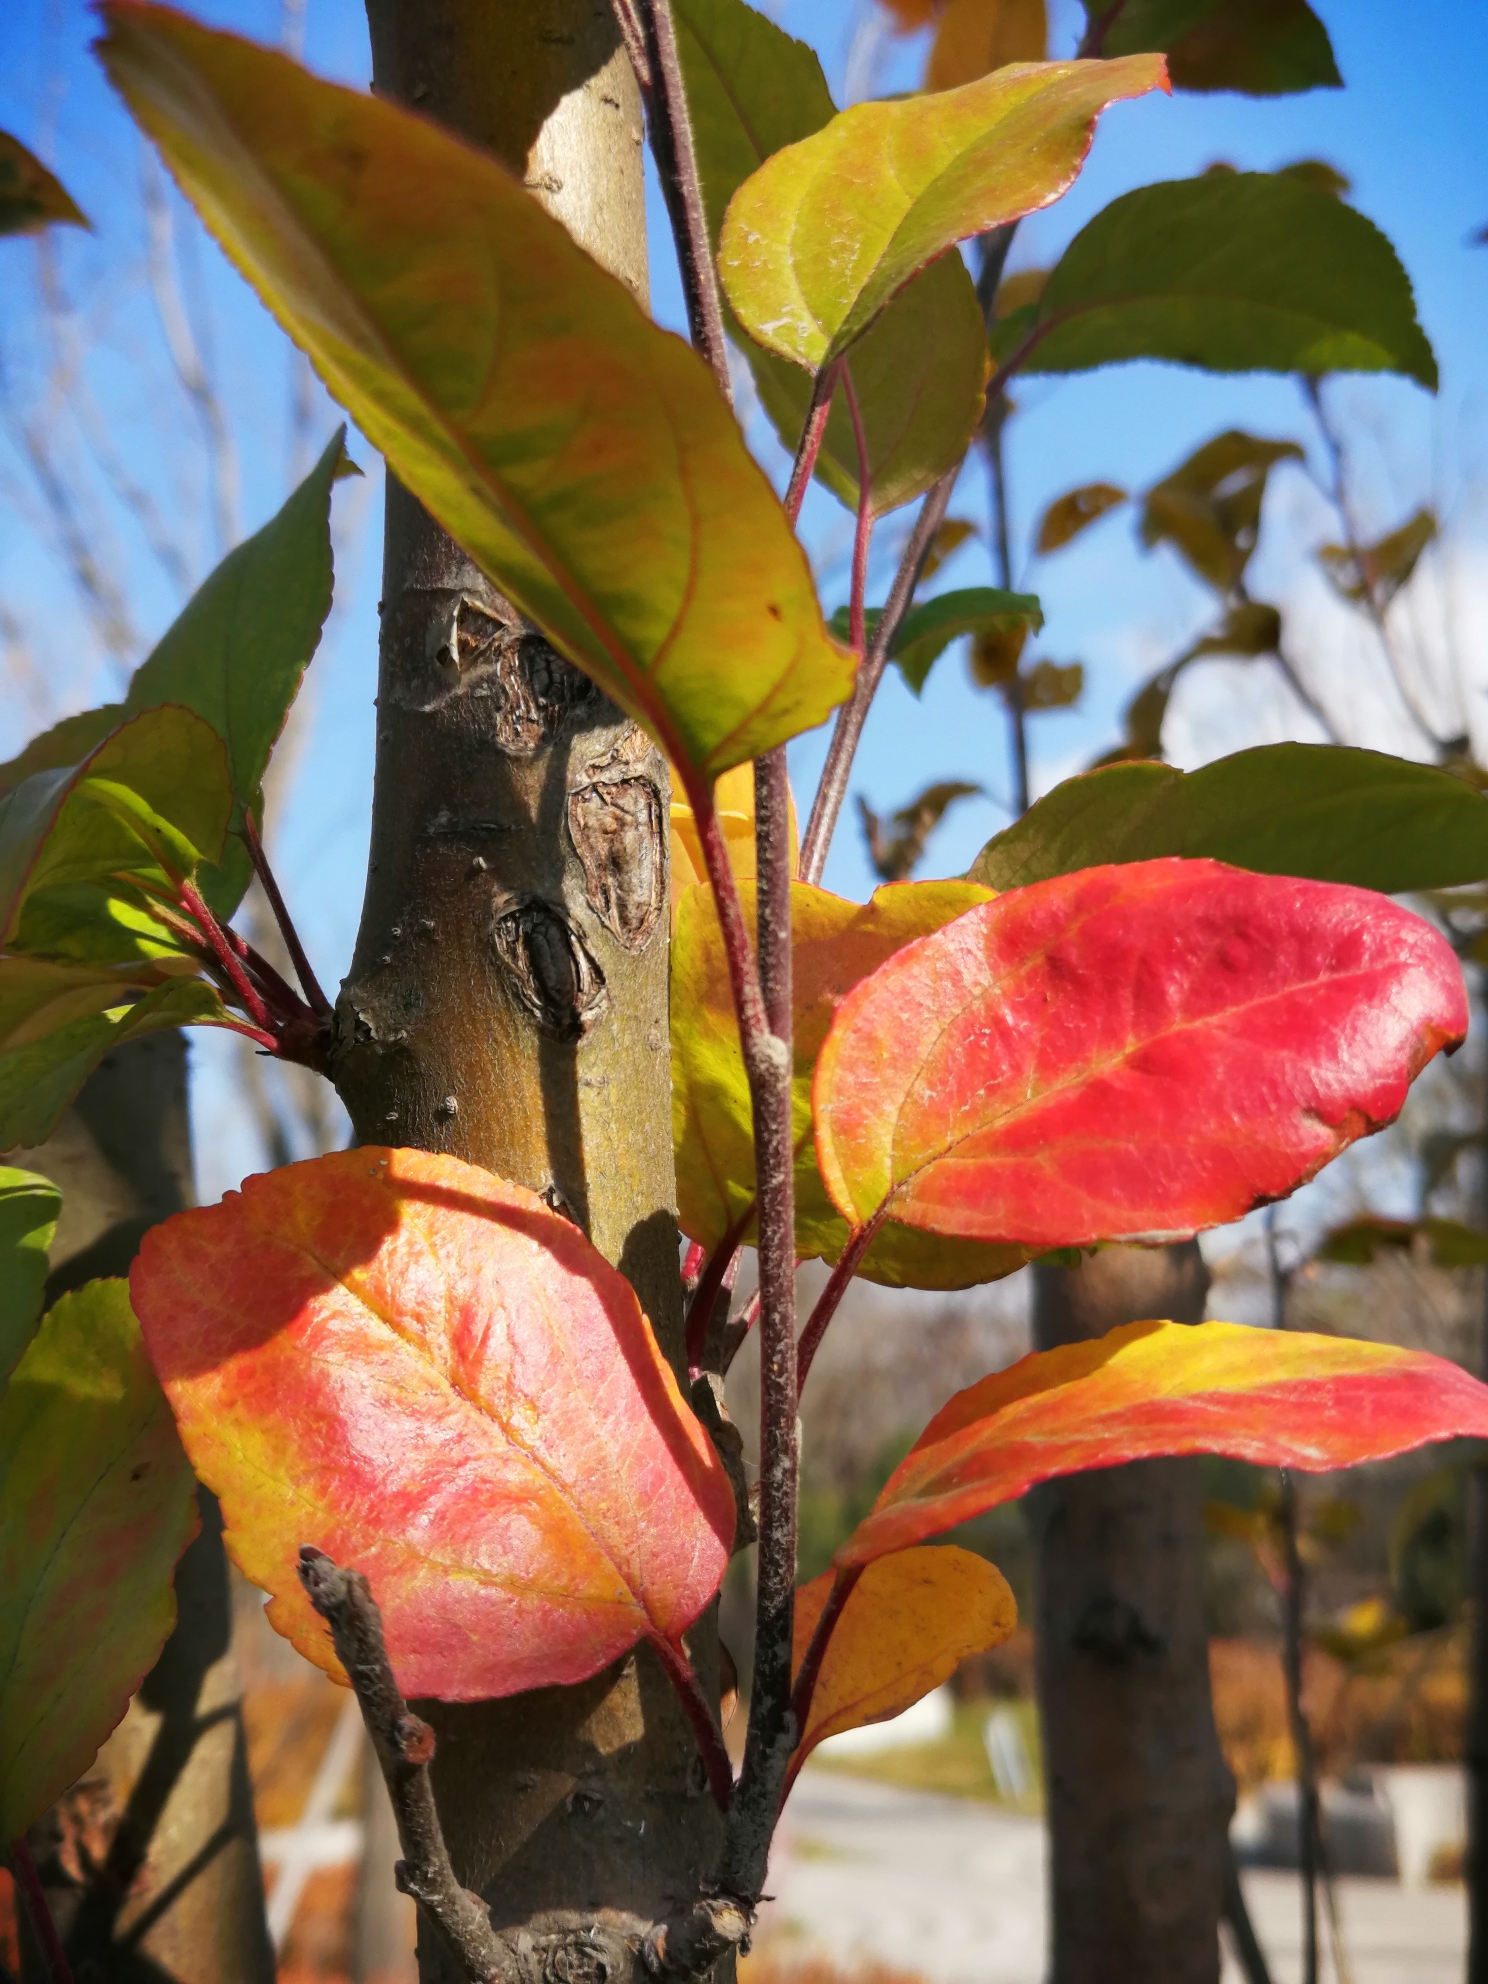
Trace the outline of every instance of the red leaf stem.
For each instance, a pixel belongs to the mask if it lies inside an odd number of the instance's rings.
[[[859,496],[852,557],[850,592],[850,642],[859,657],[863,657],[865,645],[865,603],[868,557],[874,519],[871,503],[871,473],[867,440],[860,406],[855,390],[849,365],[844,362],[842,369],[842,384],[854,431],[858,464]]]
[[[183,880],[180,885],[180,900],[196,921],[213,953],[251,1019],[266,1031],[271,1031],[272,1023],[269,1011],[221,924],[191,883]]]
[[[677,1695],[697,1742],[714,1799],[721,1811],[728,1812],[734,1795],[732,1765],[719,1727],[684,1648],[658,1635],[650,1641]]]
[[[866,1566],[854,1565],[838,1571],[830,1595],[819,1619],[797,1676],[791,1704],[798,1746],[807,1729],[811,1705],[819,1675],[835,1628]],[[788,1792],[796,1774],[796,1768],[788,1773],[784,1789]]]
[[[861,1262],[885,1219],[881,1210],[865,1224],[854,1231],[820,1294],[804,1329],[797,1347],[797,1371],[798,1387],[803,1388],[823,1336]]]
[[[815,377],[812,396],[792,469],[784,502],[786,513],[793,526],[797,522],[805,491],[810,482],[826,431],[839,370],[838,363],[832,362]]]

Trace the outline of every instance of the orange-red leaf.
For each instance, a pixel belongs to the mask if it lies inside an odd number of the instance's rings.
[[[803,1732],[791,1762],[792,1778],[817,1744],[843,1731],[894,1717],[948,1678],[962,1659],[1002,1643],[1016,1627],[1016,1602],[1000,1571],[984,1559],[957,1546],[907,1548],[869,1564],[855,1585],[833,1629],[812,1695]],[[836,1580],[829,1570],[795,1594],[793,1672],[798,1672]]]
[[[1290,1192],[1351,1142],[1393,1120],[1422,1065],[1465,1035],[1468,1015],[1461,971],[1449,944],[1421,919],[1383,897],[1343,886],[1248,873],[1206,861],[1164,860],[1088,869],[1005,894],[897,953],[843,999],[817,1063],[813,1096],[819,1170],[834,1203],[856,1228],[880,1215],[934,1232],[1045,1247],[1195,1232]]]
[[[222,1499],[229,1551],[248,1577],[271,1593],[270,1622],[321,1667],[339,1673],[327,1634],[298,1587],[297,1548],[310,1543],[367,1575],[383,1614],[393,1666],[404,1694],[477,1699],[586,1678],[644,1636],[676,1639],[713,1596],[726,1565],[736,1517],[732,1493],[711,1444],[683,1401],[628,1284],[573,1226],[531,1193],[448,1157],[372,1148],[343,1152],[252,1179],[217,1206],[180,1214],[148,1235],[131,1277],[131,1295],[196,1472]]]
[[[1388,1345],[1299,1333],[1279,1333],[1219,1322],[1190,1326],[1148,1320],[1119,1327],[1102,1338],[1031,1355],[956,1395],[932,1420],[836,1560],[843,1566],[872,1562],[1021,1495],[1035,1483],[1057,1476],[1161,1455],[1217,1453],[1259,1464],[1322,1471],[1389,1457],[1432,1440],[1461,1435],[1488,1436],[1488,1388],[1445,1359]]]

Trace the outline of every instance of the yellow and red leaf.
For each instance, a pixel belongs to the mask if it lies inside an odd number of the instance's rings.
[[[940,1234],[1041,1247],[1190,1234],[1292,1191],[1351,1143],[1395,1118],[1412,1079],[1435,1053],[1462,1040],[1468,1019],[1461,969],[1448,943],[1423,920],[1379,895],[1336,885],[1248,873],[1206,861],[1161,860],[1089,869],[1004,894],[901,950],[843,998],[817,1062],[813,1093],[819,1172],[834,1203],[855,1229],[882,1216]]]
[[[1030,1486],[1056,1476],[1163,1455],[1216,1453],[1258,1464],[1321,1472],[1389,1457],[1433,1440],[1465,1435],[1488,1438],[1488,1387],[1445,1359],[1384,1344],[1212,1322],[1194,1326],[1147,1320],[1121,1326],[1101,1338],[1033,1354],[955,1395],[932,1420],[835,1560],[842,1567],[871,1563],[1023,1494]]]
[[[727,1562],[735,1524],[734,1497],[712,1445],[682,1399],[630,1287],[577,1229],[530,1192],[449,1157],[372,1148],[335,1154],[252,1179],[216,1206],[180,1214],[147,1236],[130,1281],[135,1306],[195,1470],[222,1500],[228,1550],[247,1576],[272,1594],[269,1620],[311,1660],[340,1676],[327,1633],[299,1587],[297,1548],[309,1543],[368,1576],[384,1618],[390,1657],[404,1694],[473,1700],[590,1676],[641,1638],[676,1640],[714,1595]]]

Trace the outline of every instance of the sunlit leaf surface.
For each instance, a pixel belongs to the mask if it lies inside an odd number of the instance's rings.
[[[1119,62],[1017,65],[945,93],[856,105],[814,135],[777,153],[734,194],[722,232],[719,266],[732,305],[745,329],[761,344],[813,372],[851,346],[909,280],[959,241],[1049,205],[1073,184],[1090,145],[1096,119],[1109,104],[1166,86],[1162,58],[1138,55]]]
[[[329,1637],[298,1585],[297,1548],[310,1543],[367,1575],[383,1615],[392,1662],[404,1694],[473,1700],[586,1678],[643,1637],[677,1639],[715,1593],[736,1525],[733,1495],[711,1443],[683,1401],[629,1285],[570,1223],[533,1194],[448,1157],[364,1147],[255,1177],[216,1206],[178,1215],[147,1235],[130,1281],[147,1340],[198,1474],[222,1499],[229,1554],[271,1597],[269,1620],[315,1663],[337,1672]]]
[[[109,75],[219,242],[404,482],[538,628],[657,736],[673,761],[706,779],[821,721],[851,688],[852,662],[825,635],[806,559],[705,366],[680,340],[656,328],[624,286],[599,268],[501,166],[398,105],[322,83],[284,57],[137,0],[111,0],[101,53]]]
[[[1488,1388],[1447,1360],[1383,1344],[1211,1322],[1196,1326],[1148,1320],[1119,1327],[1100,1339],[1034,1354],[960,1392],[935,1416],[836,1560],[843,1565],[871,1562],[1020,1496],[1032,1485],[1052,1477],[1159,1455],[1217,1453],[1260,1465],[1324,1471],[1389,1457],[1433,1440],[1459,1435],[1488,1436]]]
[[[814,1689],[804,1731],[791,1761],[792,1777],[816,1745],[840,1732],[894,1717],[948,1679],[963,1659],[1003,1643],[1017,1626],[1016,1602],[1002,1574],[983,1558],[953,1545],[904,1550],[868,1564],[837,1619]],[[798,1671],[836,1579],[831,1570],[798,1590],[795,1596],[793,1667]]]
[[[933,1232],[1046,1247],[1199,1231],[1290,1192],[1356,1139],[1392,1121],[1419,1069],[1466,1034],[1467,1008],[1461,970],[1449,945],[1429,924],[1379,895],[1197,862],[1160,861],[1085,870],[1003,895],[903,950],[843,998],[818,1061],[813,1093],[818,1165],[832,1201],[856,1228],[881,1213]]]

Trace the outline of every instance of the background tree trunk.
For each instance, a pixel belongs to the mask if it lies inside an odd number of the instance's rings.
[[[1036,1538],[1038,1685],[1051,1843],[1052,1984],[1215,1984],[1233,1782],[1221,1755],[1213,1723],[1203,1603],[1201,1494],[1197,1462],[1180,1459],[1142,1462],[1063,1479],[1037,1490],[1032,1505]],[[1099,1336],[1121,1323],[1145,1319],[1201,1321],[1208,1282],[1196,1241],[1166,1248],[1111,1247],[1088,1256],[1075,1268],[1035,1268],[1034,1336],[1037,1349]]]
[[[542,1192],[627,1273],[670,1356],[680,1356],[680,1291],[671,1136],[667,982],[668,768],[650,740],[528,627],[418,504],[388,481],[372,849],[359,943],[339,1004],[336,1080],[360,1140],[447,1151]],[[690,1895],[715,1858],[720,1830],[693,1741],[660,1668],[644,1648],[582,1686],[478,1705],[419,1704],[438,1734],[435,1787],[457,1875],[488,1899],[498,1928],[525,1924],[561,1938],[546,1967],[566,1984],[604,1975],[614,1955],[568,1931],[603,1908],[657,1915]],[[597,260],[647,298],[641,106],[605,0],[368,0],[375,88],[437,117],[503,160]],[[444,1978],[440,1951],[421,1935],[421,1975]],[[694,1657],[713,1686],[711,1633],[698,1633]]]
[[[77,1977],[93,1984],[272,1984],[274,1964],[267,1931],[231,1626],[228,1572],[215,1499],[200,1489],[204,1527],[177,1570],[178,1623],[156,1666],[93,1768],[32,1831],[32,1846]],[[185,1043],[178,1033],[128,1043],[103,1061],[48,1144],[16,1154],[16,1161],[51,1178],[64,1194],[47,1301],[96,1277],[127,1274],[144,1231],[193,1201]],[[45,1978],[39,1952],[27,1951],[27,1977]]]

